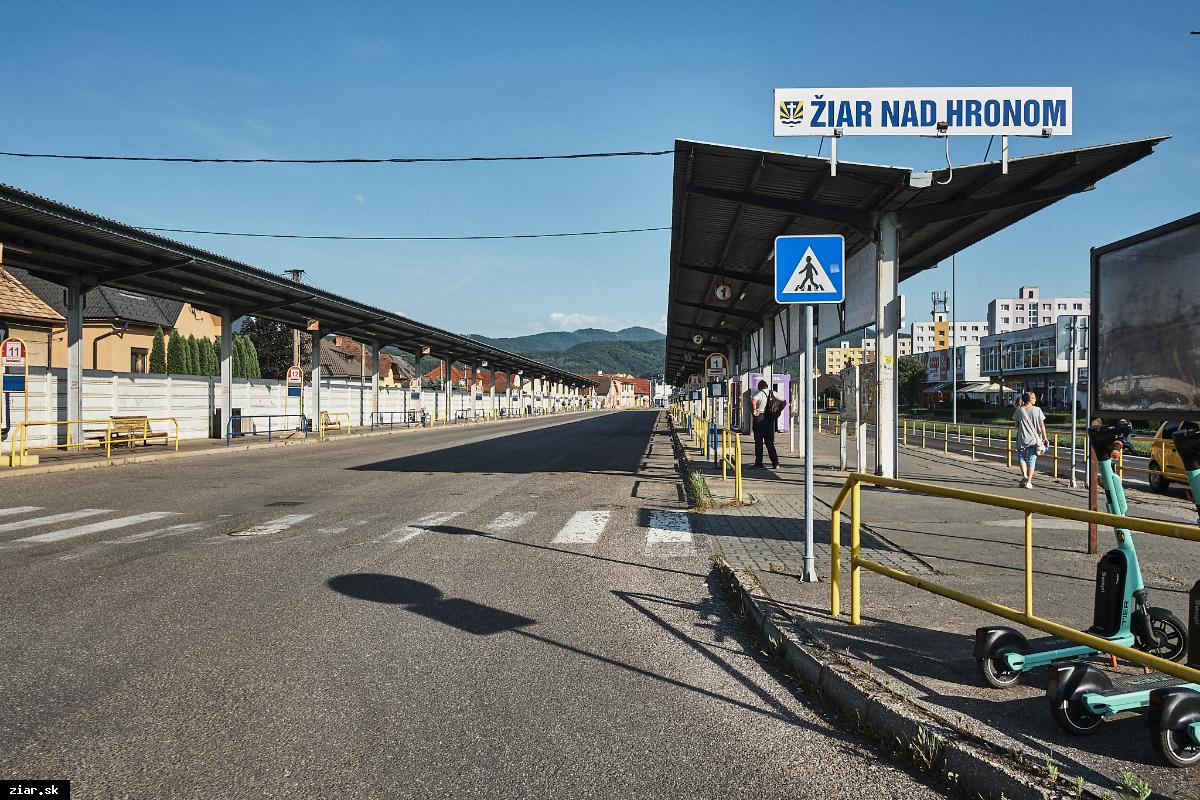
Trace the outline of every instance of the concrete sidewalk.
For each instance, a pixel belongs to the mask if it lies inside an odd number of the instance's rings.
[[[1010,690],[987,689],[978,676],[972,652],[975,628],[1005,621],[974,609],[864,571],[862,580],[863,626],[848,625],[849,581],[843,582],[843,617],[829,615],[829,508],[847,476],[836,469],[839,440],[828,433],[815,439],[816,553],[820,584],[801,583],[803,559],[803,462],[780,437],[780,470],[745,470],[743,482],[753,504],[695,514],[695,528],[708,535],[711,548],[734,569],[748,571],[793,620],[797,630],[816,637],[946,724],[1018,753],[1039,766],[1050,758],[1065,775],[1082,776],[1089,784],[1109,791],[1122,770],[1133,770],[1164,796],[1198,800],[1200,783],[1193,771],[1164,768],[1153,753],[1143,716],[1132,716],[1105,723],[1095,737],[1076,739],[1058,731],[1044,697],[1045,672],[1032,673]],[[863,486],[863,548],[866,557],[1012,607],[1023,606],[1023,518],[1019,512]],[[1035,518],[1035,613],[1083,629],[1090,624],[1096,555],[1086,554],[1087,529],[1081,522]],[[1084,508],[1087,490],[1047,478],[1031,491],[1018,486],[1016,472],[956,455],[901,448],[901,477]],[[1187,591],[1200,574],[1200,546],[1167,538],[1138,534],[1139,555],[1153,605],[1164,606],[1186,620]],[[1128,489],[1131,515],[1194,523],[1195,509],[1181,497],[1165,497]],[[686,455],[702,470],[718,504],[731,498],[732,486],[684,437]],[[1100,551],[1113,547],[1111,531],[1100,530]],[[753,443],[744,436],[745,463],[752,462]],[[848,513],[843,518],[843,544],[848,552]]]

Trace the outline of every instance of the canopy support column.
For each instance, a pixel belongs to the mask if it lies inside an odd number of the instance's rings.
[[[81,281],[77,278],[67,288],[66,294],[67,340],[67,420],[78,420],[83,418],[82,389],[83,321],[85,290]],[[72,423],[68,430],[68,441],[83,441],[82,425]]]
[[[897,426],[896,357],[900,317],[898,285],[899,281],[899,230],[895,214],[889,212],[880,219],[878,234],[879,239],[876,282],[876,335],[875,344],[876,434],[875,438],[876,458],[876,475],[895,478],[897,474],[896,451]]]
[[[378,340],[371,341],[372,357],[372,424],[377,420],[381,421],[379,417],[380,409],[380,344]]]
[[[311,335],[311,375],[312,387],[311,391],[312,399],[312,421],[318,432],[320,432],[321,409],[321,335],[319,331],[314,331]]]
[[[226,307],[220,310],[221,339],[220,344],[220,413],[218,436],[222,435],[229,430],[230,422],[233,411],[233,366],[232,361],[233,343],[233,326],[235,314],[234,309]]]

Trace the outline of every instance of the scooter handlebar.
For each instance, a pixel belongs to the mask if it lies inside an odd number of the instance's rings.
[[[1121,419],[1114,425],[1095,424],[1086,429],[1090,444],[1099,460],[1111,460],[1115,452],[1121,450],[1131,437],[1133,432],[1132,426],[1127,420]]]
[[[1189,428],[1175,431],[1172,436],[1175,448],[1179,455],[1186,470],[1190,471],[1200,469],[1200,428]]]

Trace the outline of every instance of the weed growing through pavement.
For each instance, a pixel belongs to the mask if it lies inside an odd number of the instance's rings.
[[[1123,770],[1118,779],[1118,791],[1122,794],[1129,797],[1137,798],[1137,800],[1147,800],[1152,791],[1148,783],[1135,773],[1130,770]]]

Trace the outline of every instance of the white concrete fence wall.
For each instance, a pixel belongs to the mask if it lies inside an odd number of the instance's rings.
[[[83,374],[83,418],[105,420],[110,416],[133,415],[152,417],[174,417],[179,421],[181,439],[208,438],[212,416],[219,404],[220,378],[200,376],[170,376],[85,370]],[[356,379],[323,378],[320,403],[324,412],[349,414],[351,425],[369,424],[373,405],[369,377],[365,384]],[[29,376],[29,421],[66,420],[66,370],[60,369],[31,368]],[[233,406],[244,416],[284,413],[286,389],[283,381],[262,379],[234,379]],[[419,401],[411,398],[408,388],[381,386],[379,407],[385,424],[390,420],[387,412],[419,411],[423,406],[432,419],[436,407],[439,419],[445,416],[445,392],[425,389]],[[0,450],[9,453],[17,423],[24,420],[24,400],[21,394],[9,394],[0,416],[4,432]],[[475,407],[477,414],[491,410],[491,398],[486,391],[481,401],[473,401],[473,395],[455,390],[450,408],[454,413]],[[29,428],[28,444],[47,444],[63,440],[64,426],[36,426]],[[306,415],[312,416],[311,384],[305,384]],[[520,401],[514,392],[513,410],[533,401],[528,393]],[[298,400],[289,398],[287,413],[299,414]],[[496,410],[505,408],[504,394],[495,395]],[[260,431],[266,431],[267,419],[252,421]],[[171,430],[170,422],[154,424],[156,430]],[[272,420],[272,426],[285,427],[283,420]],[[251,420],[243,421],[243,430],[250,430]]]

